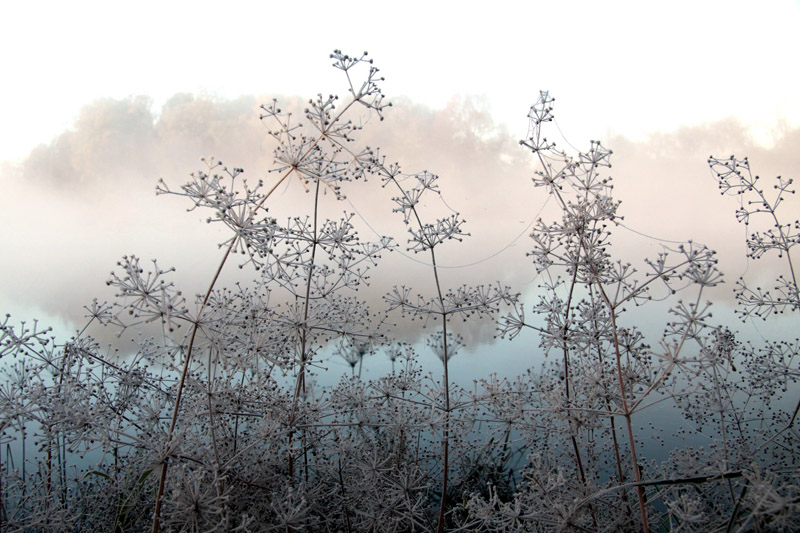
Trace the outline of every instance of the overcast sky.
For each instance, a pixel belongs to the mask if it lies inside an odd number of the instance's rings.
[[[550,1],[476,3],[413,1],[395,4],[387,2],[312,2],[294,3],[211,2],[12,2],[0,8],[5,24],[0,38],[3,72],[1,159],[18,158],[71,125],[81,107],[96,98],[147,94],[159,105],[176,92],[204,92],[224,97],[268,93],[313,95],[333,79],[325,57],[332,47],[352,52],[368,49],[385,71],[387,95],[405,95],[418,102],[441,108],[455,94],[486,95],[497,121],[519,129],[519,119],[541,88],[548,88],[569,108],[569,126],[599,135],[609,131],[630,135],[735,116],[768,132],[778,120],[800,123],[799,74],[794,62],[799,45],[800,3],[791,0],[763,1],[582,2]]]
[[[758,173],[799,177],[800,73],[795,64],[800,47],[800,1],[696,1],[661,2],[492,2],[469,5],[462,2],[305,2],[301,3],[203,2],[6,2],[2,7],[0,113],[0,209],[0,303],[17,314],[35,311],[78,321],[77,307],[88,303],[122,253],[136,252],[191,271],[199,259],[186,256],[208,243],[208,227],[185,215],[182,203],[153,197],[154,182],[161,176],[177,186],[209,151],[259,178],[272,162],[257,117],[257,105],[274,94],[307,98],[319,93],[344,93],[340,73],[331,68],[328,55],[334,47],[355,54],[367,49],[386,78],[383,92],[396,103],[375,138],[410,169],[439,172],[448,202],[472,217],[475,244],[452,256],[453,265],[482,260],[507,245],[522,266],[528,243],[516,240],[547,200],[529,186],[530,168],[516,142],[527,131],[526,112],[542,88],[555,95],[558,125],[571,144],[583,148],[596,137],[616,151],[614,172],[629,227],[668,239],[719,239],[709,244],[727,251],[732,280],[748,267],[739,261],[744,231],[731,218],[736,204],[719,199],[704,160],[710,155],[749,155]],[[499,275],[510,283],[531,283],[531,272]],[[197,254],[213,266],[216,249]],[[502,255],[491,272],[514,263]],[[369,210],[366,202],[352,208]]]

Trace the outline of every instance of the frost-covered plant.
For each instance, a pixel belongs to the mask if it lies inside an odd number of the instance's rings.
[[[298,119],[273,102],[261,109],[277,148],[269,179],[247,182],[242,172],[211,158],[179,189],[160,181],[157,192],[183,197],[228,229],[223,256],[204,293],[187,298],[174,271],[126,255],[108,282],[118,292],[114,302],[87,305],[87,326],[62,345],[36,324],[0,322],[0,467],[0,531],[648,531],[759,531],[787,529],[799,519],[796,412],[774,401],[796,393],[798,342],[778,340],[759,347],[740,340],[738,332],[713,322],[707,289],[723,281],[712,250],[692,242],[663,251],[637,268],[615,259],[611,240],[622,220],[607,171],[612,153],[596,141],[584,152],[568,154],[545,137],[554,101],[545,91],[530,111],[530,133],[523,143],[539,164],[533,183],[556,201],[561,217],[534,225],[531,258],[543,281],[530,304],[501,284],[449,287],[436,260],[441,246],[455,246],[467,236],[460,213],[437,213],[440,180],[429,171],[408,174],[362,143],[360,124],[386,112],[378,71],[365,54],[354,58],[337,51],[330,57],[348,82],[346,98],[317,96]],[[406,250],[427,256],[434,290],[425,296],[400,282],[384,296],[385,309],[369,309],[363,296],[371,271],[396,245],[392,237],[366,243],[357,233],[358,218],[338,208],[349,188],[370,177],[378,177],[407,227]],[[776,212],[792,181],[779,179],[777,200],[767,201],[744,161],[711,160],[724,191],[755,198],[738,212],[740,221],[769,215],[776,226],[747,240],[753,259],[776,249],[789,267],[773,291],[752,290],[741,280],[736,289],[742,317],[798,313],[797,290],[791,255],[799,224],[779,224]],[[450,380],[450,366],[463,343],[452,319],[491,318],[511,309],[498,323],[499,334],[520,343],[523,328],[537,332],[547,362],[518,376],[489,375],[468,386]],[[678,448],[663,458],[656,449],[658,417],[668,410],[691,440],[705,437],[711,445]],[[389,320],[397,312],[430,329],[423,341],[443,365],[427,371],[413,344]],[[309,194],[295,215],[280,221],[269,212],[272,193],[290,180]],[[133,340],[122,352],[102,347],[89,333],[98,327],[109,327]],[[362,380],[364,357],[382,351],[389,356],[391,372]],[[219,288],[221,273],[238,257],[240,269],[257,279]],[[335,385],[322,386],[317,378],[341,358],[350,368]],[[665,305],[660,336],[643,325],[643,311]]]
[[[341,292],[346,289],[356,289],[366,278],[366,272],[392,244],[391,239],[383,238],[377,243],[365,243],[358,238],[350,215],[337,221],[321,219],[320,212],[323,189],[332,191],[335,198],[342,198],[341,183],[364,177],[360,160],[367,152],[355,153],[349,146],[359,128],[346,114],[356,105],[380,115],[385,107],[377,76],[378,71],[366,57],[352,58],[337,51],[331,55],[335,67],[345,73],[349,84],[350,99],[338,110],[336,97],[310,99],[305,114],[306,123],[293,121],[292,113],[283,113],[275,101],[264,109],[261,119],[271,121],[270,135],[279,143],[275,153],[276,168],[271,170],[280,176],[268,192],[262,192],[263,181],[252,187],[245,181],[236,182],[243,169],[229,170],[213,160],[208,163],[208,172],[193,173],[193,180],[174,193],[163,182],[158,191],[186,196],[198,207],[210,208],[214,214],[209,220],[225,223],[234,233],[224,244],[226,253],[203,301],[193,326],[169,431],[168,444],[172,437],[178,417],[184,381],[190,366],[195,339],[215,283],[231,252],[246,256],[245,264],[252,264],[263,273],[259,285],[267,298],[275,285],[290,293],[288,304],[252,310],[266,314],[271,326],[270,334],[282,343],[275,355],[281,369],[293,372],[296,377],[288,426],[288,472],[294,474],[296,457],[302,456],[304,482],[309,480],[308,433],[303,422],[309,393],[307,375],[317,353],[329,339],[346,336],[358,342],[377,336],[379,327],[361,302]],[[307,191],[314,189],[308,217],[295,216],[283,224],[267,215],[267,199],[285,180],[296,178]],[[368,65],[365,79],[359,88],[353,85],[352,72],[362,64]],[[164,462],[154,522],[154,530],[158,529],[159,510],[167,467]],[[207,387],[211,396],[212,380],[211,350],[221,347],[210,343]],[[225,319],[229,309],[225,305],[221,310]],[[209,330],[215,325],[210,316]]]
[[[513,337],[525,326],[541,331],[541,346],[547,353],[558,352],[561,361],[542,377],[553,416],[563,419],[564,427],[559,433],[567,436],[578,478],[588,495],[595,487],[592,472],[598,470],[597,462],[611,463],[619,484],[631,479],[640,484],[644,476],[633,418],[665,392],[684,394],[677,389],[679,375],[697,362],[698,356],[688,354],[691,344],[702,344],[702,335],[709,326],[709,304],[701,300],[704,289],[722,281],[712,251],[690,242],[645,261],[647,270],[642,278],[631,264],[612,259],[610,234],[620,221],[619,202],[613,199],[611,179],[602,172],[610,166],[611,152],[594,140],[588,150],[572,157],[545,136],[544,129],[553,120],[552,97],[544,91],[531,110],[529,136],[522,144],[536,156],[540,166],[533,180],[535,187],[544,187],[557,202],[563,218],[549,223],[539,220],[531,236],[535,246],[531,254],[537,272],[546,274],[547,281],[533,310],[543,321],[541,327],[526,319],[522,304],[504,320],[502,332]],[[664,334],[655,346],[648,344],[638,326],[625,320],[626,309],[646,304],[657,290],[669,295],[696,288],[692,301],[678,300],[669,311],[676,319],[666,324]],[[649,530],[649,520],[644,489],[636,487],[641,529]],[[598,527],[598,508],[593,502],[588,505],[592,527]],[[610,434],[610,441],[587,438],[595,433]],[[626,507],[626,497],[623,492],[615,505]]]
[[[569,156],[544,135],[544,127],[553,120],[551,96],[544,91],[529,115],[531,123],[528,138],[522,142],[540,162],[533,185],[546,188],[563,213],[560,221],[538,222],[532,235],[536,247],[531,254],[537,271],[546,277],[537,303],[532,306],[533,318],[527,318],[522,302],[501,323],[501,333],[513,338],[525,327],[539,331],[543,350],[560,355],[531,383],[525,408],[547,412],[555,439],[540,449],[535,443],[526,447],[543,459],[530,464],[528,477],[536,482],[514,497],[518,511],[514,519],[531,522],[552,520],[553,525],[602,529],[666,527],[651,502],[661,500],[687,523],[697,518],[695,500],[686,500],[682,494],[655,492],[647,487],[659,486],[657,468],[649,467],[641,452],[643,440],[634,426],[652,406],[673,403],[721,441],[703,462],[722,479],[740,478],[754,457],[750,453],[767,445],[762,436],[745,428],[752,421],[765,418],[747,418],[763,410],[764,404],[752,405],[753,393],[741,389],[734,362],[739,356],[734,334],[712,322],[709,302],[702,301],[705,290],[723,281],[713,252],[691,241],[645,261],[646,271],[641,278],[632,266],[611,258],[611,231],[620,225],[619,203],[613,200],[610,179],[601,172],[608,167],[611,153],[594,140],[588,151]],[[654,299],[673,301],[662,336],[652,344],[626,310],[643,306]],[[728,502],[716,513],[717,521],[734,520],[737,499],[732,481],[727,481],[728,494],[715,502]],[[525,497],[545,486],[560,490],[559,504],[542,505],[548,496]],[[673,479],[664,485],[706,483],[714,477],[680,480],[682,472],[667,471]],[[628,490],[635,490],[638,510],[638,526],[629,507]],[[700,492],[706,505],[720,497],[713,488]],[[577,507],[566,505],[574,491],[585,494]],[[694,291],[688,302],[673,295]],[[554,485],[540,483],[544,478],[562,480]],[[703,527],[715,522],[704,514]],[[483,514],[485,503],[473,502]],[[538,464],[547,471],[532,473]],[[526,437],[535,442],[537,432]],[[506,384],[505,395],[514,390]]]
[[[508,287],[496,286],[459,287],[455,289],[446,289],[437,263],[436,252],[439,246],[449,241],[460,241],[469,234],[462,229],[465,221],[458,212],[429,221],[422,215],[420,202],[423,196],[440,195],[437,176],[427,171],[414,174],[403,174],[399,163],[387,164],[384,157],[375,155],[369,160],[368,171],[380,177],[384,187],[388,187],[398,195],[392,198],[396,205],[393,211],[401,213],[409,234],[407,250],[416,253],[428,253],[436,291],[433,297],[411,296],[412,288],[397,285],[385,298],[389,311],[397,310],[413,319],[422,319],[426,325],[430,320],[441,321],[441,330],[436,335],[434,351],[443,364],[444,401],[441,407],[444,413],[442,433],[442,486],[437,531],[444,531],[449,478],[451,419],[452,412],[449,361],[460,343],[450,344],[452,336],[447,327],[453,318],[460,318],[465,321],[471,317],[493,316],[498,313],[501,305],[513,303],[517,298]]]
[[[728,159],[710,158],[708,162],[722,194],[737,197],[739,202],[735,217],[748,228],[748,235],[746,240],[748,257],[757,260],[774,253],[785,270],[775,280],[772,289],[762,289],[740,276],[733,291],[738,304],[737,312],[743,321],[754,316],[765,320],[771,316],[781,315],[798,316],[800,312],[800,292],[793,255],[794,247],[800,244],[800,220],[785,221],[785,205],[795,193],[793,179],[777,177],[771,193],[762,188],[759,176],[752,175],[748,158],[740,160],[732,156]],[[767,400],[778,391],[786,392],[800,377],[797,361],[800,350],[800,342],[795,339],[791,341],[781,340],[767,343],[759,348],[748,346],[745,350],[753,355],[745,360],[752,377],[751,386],[761,392],[762,399]],[[800,406],[799,401],[786,427],[787,431],[794,423]],[[741,346],[733,346],[734,349],[742,350]]]

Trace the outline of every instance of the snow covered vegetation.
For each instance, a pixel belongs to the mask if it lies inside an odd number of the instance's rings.
[[[544,91],[529,112],[529,134],[521,143],[537,166],[532,185],[546,191],[561,216],[537,220],[526,248],[540,286],[527,294],[492,280],[477,286],[454,284],[437,262],[441,248],[469,245],[463,217],[444,203],[435,173],[407,171],[361,137],[365,120],[391,118],[373,60],[336,51],[330,57],[344,78],[345,96],[314,97],[301,117],[283,111],[277,101],[264,105],[261,118],[276,143],[274,166],[263,180],[246,181],[243,171],[208,158],[184,185],[158,182],[157,193],[183,197],[189,210],[206,211],[210,223],[227,228],[218,269],[208,273],[208,290],[194,298],[184,294],[173,270],[132,256],[123,257],[109,279],[117,299],[88,305],[87,325],[66,343],[38,325],[5,318],[0,327],[1,531],[238,531],[399,531],[781,531],[800,524],[798,409],[798,339],[749,341],[739,338],[735,324],[715,323],[708,294],[724,280],[713,250],[691,241],[667,249],[635,266],[615,257],[612,232],[621,221],[608,172],[612,151],[593,140],[586,151],[570,153],[548,139],[554,100]],[[760,288],[741,278],[733,291],[741,319],[773,320],[777,314],[800,319],[800,299],[792,251],[800,240],[800,224],[780,208],[793,193],[791,180],[780,178],[766,189],[746,161],[732,157],[708,161],[722,193],[742,199],[735,217],[752,228],[746,245],[752,260],[773,257],[784,273]],[[524,343],[535,337],[546,362],[515,377],[495,374],[465,385],[451,378],[465,326],[489,321],[497,337]],[[341,200],[366,180],[378,183],[408,232],[365,241],[357,230],[360,221]],[[427,264],[430,291],[403,284],[402,272],[393,273],[397,285],[379,298],[366,299],[367,281],[388,254],[411,252]],[[281,221],[270,214],[273,193],[284,186],[305,189],[306,210]],[[392,368],[379,376],[361,376],[367,354],[387,354]],[[101,328],[135,340],[119,352],[96,339]],[[331,357],[346,363],[340,380],[320,383]],[[659,428],[668,419],[677,444],[659,448]],[[662,309],[656,331],[638,321],[650,307]],[[225,287],[222,274],[240,267],[243,282]],[[422,365],[419,349],[431,350],[438,365]],[[413,336],[396,325],[402,320],[418,328]]]

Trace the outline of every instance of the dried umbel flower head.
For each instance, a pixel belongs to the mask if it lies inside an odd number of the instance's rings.
[[[771,315],[800,311],[800,294],[796,270],[792,255],[793,248],[800,243],[800,219],[786,221],[784,205],[795,192],[792,179],[778,176],[772,188],[774,192],[769,193],[762,187],[759,176],[752,174],[748,158],[738,159],[733,156],[724,160],[711,156],[707,162],[717,182],[722,195],[733,195],[739,198],[739,208],[736,212],[736,219],[748,227],[747,247],[749,257],[759,259],[772,252],[785,261],[787,271],[779,275],[772,289],[754,288],[743,279],[738,280],[735,293],[739,306],[738,312],[743,319],[754,315],[765,319]]]
[[[447,361],[458,353],[461,348],[464,347],[463,338],[459,333],[455,335],[449,331],[445,337],[442,331],[437,331],[426,339],[426,344],[441,361]]]

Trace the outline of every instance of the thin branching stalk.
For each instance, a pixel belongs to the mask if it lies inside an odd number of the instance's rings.
[[[308,265],[308,272],[305,287],[305,297],[302,322],[299,369],[297,375],[289,424],[292,428],[296,421],[298,405],[301,397],[306,398],[306,367],[308,363],[307,349],[308,337],[308,329],[307,325],[311,295],[311,286],[313,278],[318,241],[318,217],[320,184],[321,180],[317,179],[315,188],[314,199],[312,237],[313,237],[310,261]],[[305,443],[306,432],[303,431],[303,453],[304,479],[307,486],[309,476],[307,447]],[[294,476],[294,456],[292,443],[293,431],[289,435],[290,442],[289,449],[289,470],[290,476]]]
[[[238,239],[233,238],[225,252],[207,290],[198,312],[191,331],[189,344],[178,386],[165,447],[165,452],[170,450],[179,412],[186,377],[190,366],[192,353],[201,318],[216,283],[228,258]],[[156,498],[152,530],[155,533],[159,532],[160,513],[170,456],[166,455],[162,458],[161,470]]]
[[[447,331],[448,317],[444,310],[445,308],[433,244],[431,243],[430,249],[432,265],[433,270],[438,301],[442,309],[442,322],[443,364],[443,375],[445,398],[445,407],[444,424],[442,440],[443,467],[442,478],[442,491],[439,509],[437,531],[438,533],[442,533],[445,529],[445,522],[446,502],[448,486],[449,468],[450,426],[450,415],[451,417],[450,402],[449,365],[448,338]]]
[[[591,266],[596,283],[602,298],[606,304],[610,315],[611,325],[616,362],[617,375],[623,414],[625,420],[629,443],[629,448],[631,456],[634,478],[637,484],[642,481],[637,454],[635,438],[631,418],[632,412],[629,408],[627,394],[625,389],[622,365],[622,357],[620,349],[616,319],[616,311],[608,297],[595,271],[593,266]],[[637,485],[636,487],[640,510],[642,528],[645,533],[649,533],[649,525],[645,503],[644,489],[642,485]]]

